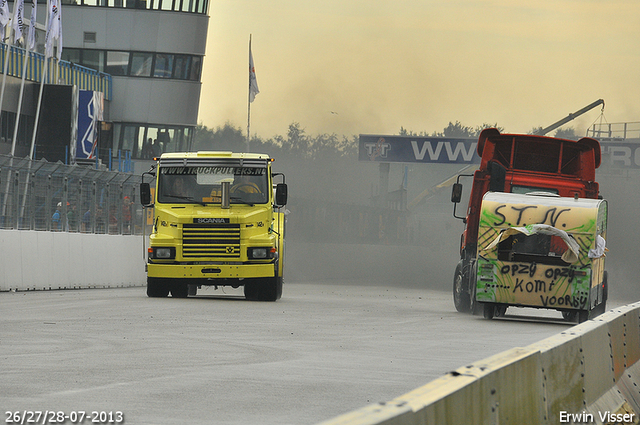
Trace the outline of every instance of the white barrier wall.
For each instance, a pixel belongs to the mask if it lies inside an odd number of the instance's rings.
[[[459,424],[472,425],[498,424],[502,425],[541,424],[639,424],[640,418],[640,302],[611,311],[550,338],[523,348],[515,348],[459,369],[389,402],[369,406],[324,422],[320,425],[423,425],[427,424],[450,425]]]
[[[2,252],[0,256],[0,291],[19,290],[29,290],[131,286],[142,286],[146,284],[143,254],[144,249],[142,236],[130,235],[104,235],[58,232],[0,230],[0,245]]]

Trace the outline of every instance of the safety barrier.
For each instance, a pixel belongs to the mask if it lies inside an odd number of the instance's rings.
[[[557,335],[523,348],[515,348],[461,368],[391,401],[368,406],[324,422],[318,425],[348,425],[479,424],[550,424],[568,423],[593,424],[639,424],[640,419],[640,302],[615,309]]]
[[[147,282],[144,267],[142,235],[117,235],[8,230],[0,230],[0,245],[3,249],[3,253],[0,257],[0,291],[120,287],[129,286],[142,286]]]

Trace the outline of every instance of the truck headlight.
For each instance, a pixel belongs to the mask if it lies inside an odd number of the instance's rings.
[[[248,249],[248,259],[269,259],[274,257],[276,250],[274,247],[253,247]]]
[[[171,247],[153,247],[149,249],[150,258],[157,259],[171,259],[175,258],[175,248]]]

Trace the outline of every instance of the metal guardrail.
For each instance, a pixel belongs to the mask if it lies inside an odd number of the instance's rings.
[[[4,155],[0,155],[0,228],[7,229],[49,231],[60,231],[105,234],[142,234],[142,222],[143,212],[139,202],[136,202],[141,176],[128,173],[100,170],[91,165],[65,165],[60,162],[51,163],[44,160],[34,161]]]
[[[601,123],[593,124],[587,131],[587,136],[595,138],[599,140],[608,140],[613,139],[617,140],[636,139],[640,139],[640,122],[622,122],[620,123]]]

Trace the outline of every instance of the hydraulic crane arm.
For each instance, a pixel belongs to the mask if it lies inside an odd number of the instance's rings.
[[[604,99],[600,99],[596,101],[579,110],[574,113],[570,114],[566,117],[559,121],[551,125],[536,132],[536,134],[540,135],[544,135],[557,128],[574,119],[590,110],[599,105],[603,105],[604,109]]]

